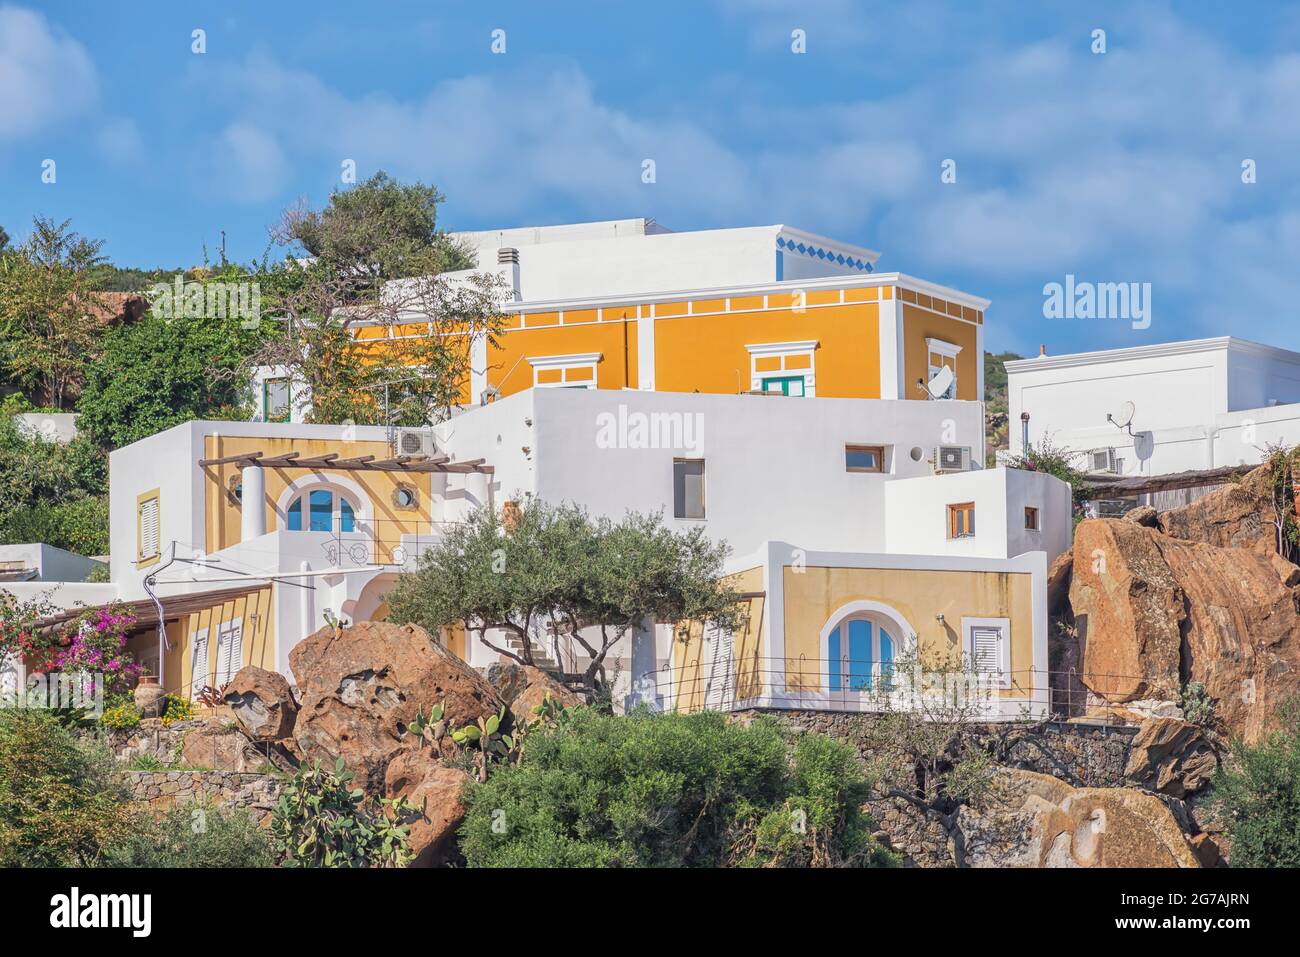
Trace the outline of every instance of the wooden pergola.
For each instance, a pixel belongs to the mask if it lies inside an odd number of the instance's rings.
[[[1122,498],[1157,492],[1226,484],[1260,467],[1260,464],[1229,466],[1204,470],[1196,470],[1152,476],[1089,476],[1084,484],[1084,488],[1095,497]]]
[[[486,464],[484,458],[452,462],[447,455],[400,455],[386,459],[378,459],[373,455],[344,458],[337,452],[305,457],[300,451],[269,456],[260,450],[212,458],[199,459],[198,465],[203,468],[232,464],[241,467],[259,467],[277,469],[305,469],[315,471],[372,471],[376,472],[494,474],[494,467]]]

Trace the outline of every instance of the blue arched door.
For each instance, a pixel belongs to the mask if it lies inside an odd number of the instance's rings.
[[[828,665],[829,691],[834,692],[854,692],[869,691],[881,680],[888,684],[895,656],[895,639],[885,628],[867,618],[851,618],[833,628],[828,637]]]

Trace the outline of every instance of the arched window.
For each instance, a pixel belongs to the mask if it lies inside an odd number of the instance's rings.
[[[316,488],[297,496],[287,508],[287,531],[331,532],[336,530],[335,515],[337,511],[337,530],[341,532],[354,532],[356,523],[354,505],[346,498],[329,488]]]
[[[859,692],[881,687],[887,688],[891,684],[897,637],[884,625],[868,617],[853,617],[840,622],[830,632],[827,639],[828,688],[832,692]]]

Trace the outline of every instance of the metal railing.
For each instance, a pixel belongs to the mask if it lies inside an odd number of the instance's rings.
[[[909,711],[946,721],[958,717],[976,720],[1071,720],[1104,725],[1124,725],[1131,713],[1124,701],[1142,680],[1139,676],[1086,673],[1077,671],[1027,668],[1006,672],[982,671],[966,666],[948,669],[929,669],[889,661],[738,656],[716,670],[708,659],[646,672],[633,679],[633,696],[659,710],[675,711],[772,709],[874,713]]]

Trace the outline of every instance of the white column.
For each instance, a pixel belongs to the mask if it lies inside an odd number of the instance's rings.
[[[245,466],[241,471],[242,494],[241,501],[241,541],[247,542],[266,533],[265,477],[263,468],[256,466]]]
[[[303,586],[300,590],[300,624],[301,632],[296,641],[284,642],[287,646],[291,647],[315,631],[315,595],[318,579],[304,577],[300,581]],[[300,565],[300,570],[305,573],[311,570],[310,562],[302,561]],[[281,639],[277,634],[277,644]]]
[[[653,305],[642,305],[638,307],[637,334],[638,390],[655,391],[655,320],[653,316]]]

